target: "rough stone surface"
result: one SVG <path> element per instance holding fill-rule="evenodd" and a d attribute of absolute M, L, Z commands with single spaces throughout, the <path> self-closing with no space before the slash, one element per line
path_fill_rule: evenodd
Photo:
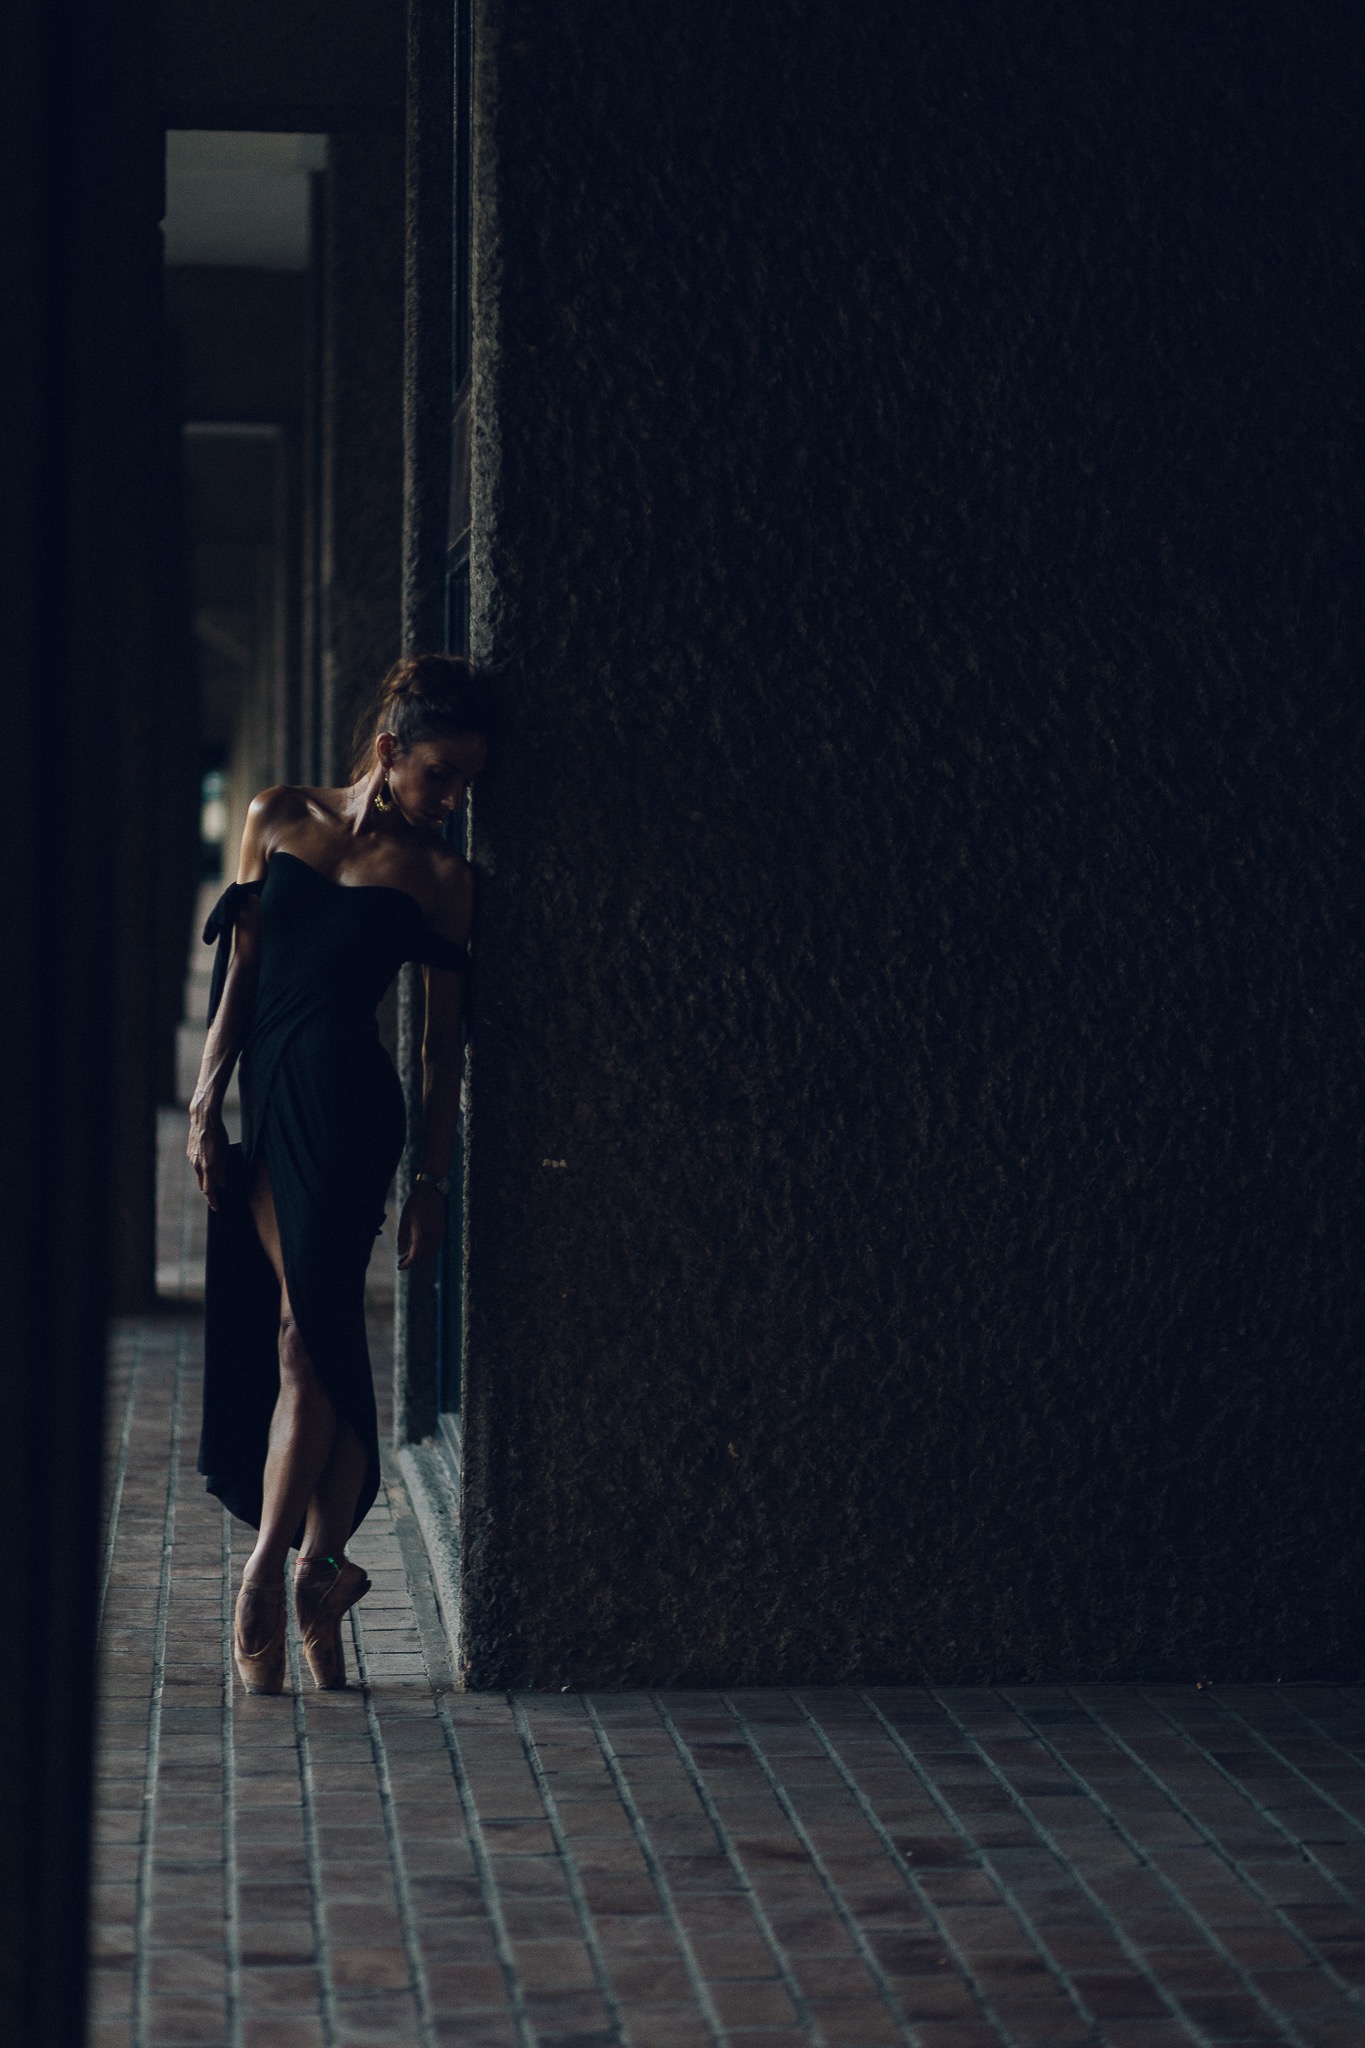
<path fill-rule="evenodd" d="M 404 148 L 402 134 L 333 136 L 326 179 L 325 324 L 322 389 L 322 778 L 329 782 L 348 778 L 357 718 L 397 656 L 400 632 L 403 453 L 402 433 Z"/>
<path fill-rule="evenodd" d="M 476 811 L 481 880 L 466 1422 L 469 1677 L 474 1684 L 1349 1675 L 1362 1672 L 1361 897 L 1360 22 L 1337 8 L 711 6 L 702 17 L 610 5 L 558 15 L 516 0 L 480 5 L 475 648 L 499 665 L 510 729 Z"/>

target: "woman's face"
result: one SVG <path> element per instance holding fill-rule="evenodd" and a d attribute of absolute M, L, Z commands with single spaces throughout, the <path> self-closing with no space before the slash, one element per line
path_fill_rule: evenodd
<path fill-rule="evenodd" d="M 419 829 L 438 830 L 460 806 L 470 779 L 482 769 L 488 756 L 486 742 L 475 734 L 455 734 L 416 742 L 404 752 L 392 746 L 389 735 L 381 735 L 380 752 L 387 765 L 389 794 L 408 823 Z"/>

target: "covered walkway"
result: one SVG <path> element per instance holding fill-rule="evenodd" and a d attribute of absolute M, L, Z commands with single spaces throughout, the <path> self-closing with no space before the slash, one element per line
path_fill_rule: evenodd
<path fill-rule="evenodd" d="M 247 1700 L 233 1685 L 228 1624 L 243 1542 L 194 1474 L 201 1325 L 189 1303 L 120 1327 L 115 1350 L 104 1598 L 92 2048 L 185 2042 L 247 2048 L 332 2048 L 360 2042 L 477 2048 L 703 2048 L 707 2045 L 941 2048 L 1259 2042 L 1357 2048 L 1365 2032 L 1365 1690 L 1184 1688 L 476 1696 L 455 1690 L 419 1536 L 394 1477 L 356 1547 L 375 1581 L 347 1650 L 359 1681 L 348 1693 Z"/>

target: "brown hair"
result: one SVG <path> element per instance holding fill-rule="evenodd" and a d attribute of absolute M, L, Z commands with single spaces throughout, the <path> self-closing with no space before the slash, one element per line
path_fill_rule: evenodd
<path fill-rule="evenodd" d="M 355 730 L 352 777 L 359 780 L 370 766 L 372 744 L 378 732 L 391 731 L 401 752 L 422 740 L 459 733 L 492 739 L 493 709 L 486 686 L 464 656 L 429 652 L 407 657 L 395 664 L 382 681 L 376 701 L 363 712 Z"/>

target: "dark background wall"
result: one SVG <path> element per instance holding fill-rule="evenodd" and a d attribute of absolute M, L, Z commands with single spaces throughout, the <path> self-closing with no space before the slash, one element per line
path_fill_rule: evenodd
<path fill-rule="evenodd" d="M 1361 1185 L 1361 26 L 1346 8 L 717 5 L 662 17 L 612 3 L 557 19 L 521 0 L 481 0 L 479 33 L 475 529 L 475 647 L 499 665 L 510 734 L 477 807 L 481 887 L 466 1438 L 467 1642 L 473 1683 L 1362 1674 Z"/>
<path fill-rule="evenodd" d="M 169 127 L 291 129 L 324 131 L 401 124 L 404 98 L 404 0 L 161 0 L 157 51 L 161 98 Z"/>
<path fill-rule="evenodd" d="M 159 394 L 159 141 L 151 92 L 153 20 L 135 0 L 115 11 L 84 0 L 20 0 L 0 15 L 0 62 L 11 102 L 0 132 L 0 360 L 0 687 L 13 767 L 7 804 L 5 977 L 0 1012 L 0 1117 L 6 1168 L 0 1184 L 0 1457 L 10 1650 L 0 1708 L 0 2039 L 32 2048 L 69 2048 L 83 2038 L 88 1819 L 106 1327 L 111 1299 L 137 1306 L 152 1286 L 151 1202 L 158 935 L 183 847 L 171 812 L 181 726 L 166 672 L 177 634 L 168 523 L 166 425 Z"/>

